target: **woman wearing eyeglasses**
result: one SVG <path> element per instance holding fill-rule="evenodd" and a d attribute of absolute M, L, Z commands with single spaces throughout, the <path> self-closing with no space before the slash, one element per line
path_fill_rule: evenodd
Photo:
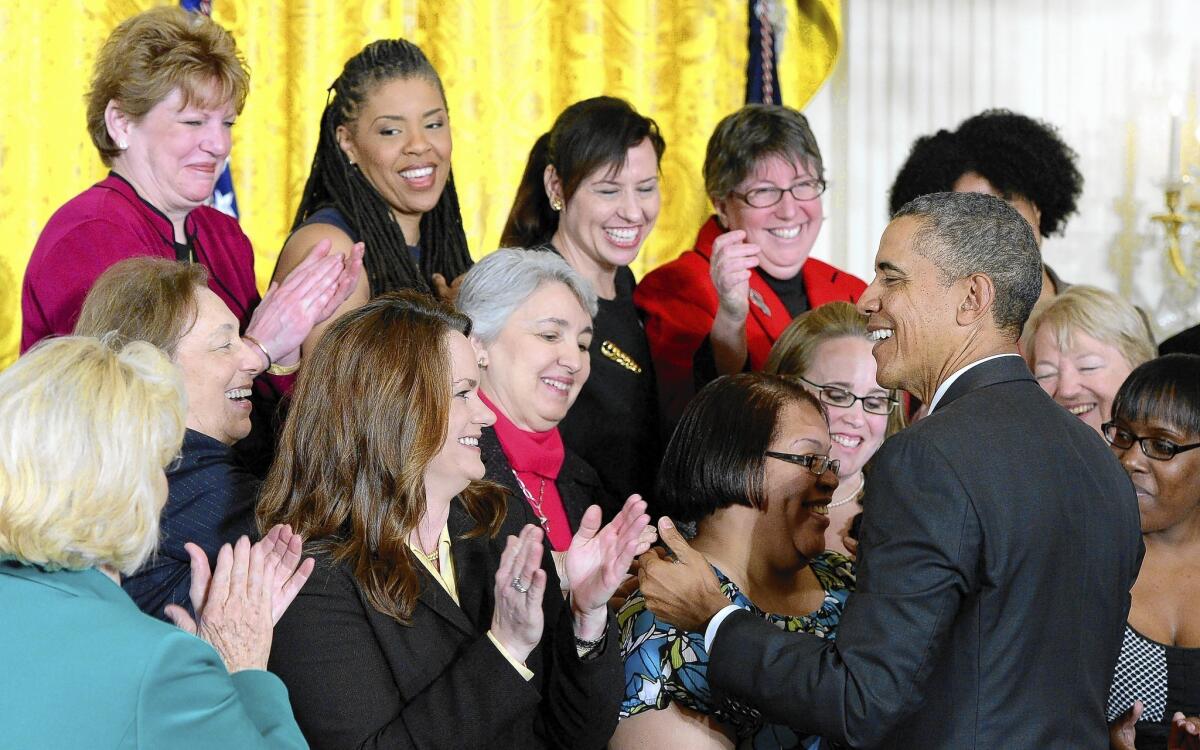
<path fill-rule="evenodd" d="M 1145 551 L 1140 573 L 1131 591 L 1131 603 L 1122 647 L 1110 691 L 1109 712 L 1111 746 L 1120 750 L 1200 747 L 1200 736 L 1185 729 L 1180 712 L 1195 714 L 1200 706 L 1200 680 L 1194 678 L 1200 668 L 1200 619 L 1195 614 L 1200 587 L 1200 467 L 1200 355 L 1169 354 L 1136 367 L 1117 392 L 1112 407 L 1112 420 L 1103 424 L 1101 432 L 1128 473 L 1137 492 Z M 1200 728 L 1200 721 L 1189 721 Z"/>
<path fill-rule="evenodd" d="M 876 380 L 876 363 L 867 340 L 866 320 L 851 303 L 837 301 L 800 315 L 787 327 L 770 351 L 764 371 L 795 379 L 805 384 L 825 404 L 831 436 L 831 457 L 840 460 L 839 483 L 829 507 L 831 533 L 827 537 L 828 548 L 849 555 L 855 551 L 850 533 L 852 522 L 861 509 L 860 501 L 865 491 L 864 467 L 886 439 L 904 427 L 905 421 L 897 391 L 884 389 Z"/>
<path fill-rule="evenodd" d="M 712 565 L 727 599 L 778 627 L 833 638 L 847 598 L 855 586 L 852 565 L 846 557 L 826 550 L 827 507 L 837 486 L 838 460 L 830 458 L 830 436 L 820 404 L 802 385 L 779 376 L 746 372 L 718 379 L 704 387 L 687 407 L 665 453 L 655 493 L 663 513 L 696 527 L 691 543 Z M 703 632 L 684 632 L 656 619 L 645 606 L 640 590 L 633 593 L 618 613 L 626 685 L 619 726 L 609 747 L 618 750 L 647 747 L 730 748 L 810 748 L 818 738 L 800 736 L 784 726 L 765 723 L 754 710 L 713 696 L 706 681 L 707 661 Z"/>
<path fill-rule="evenodd" d="M 659 383 L 659 399 L 667 420 L 677 419 L 696 387 L 718 375 L 762 368 L 772 345 L 795 315 L 834 300 L 854 302 L 866 287 L 862 280 L 809 256 L 823 221 L 821 196 L 826 187 L 820 150 L 804 115 L 786 106 L 750 104 L 721 120 L 708 143 L 704 167 L 705 188 L 717 213 L 701 227 L 694 249 L 643 277 L 633 297 L 642 312 Z"/>

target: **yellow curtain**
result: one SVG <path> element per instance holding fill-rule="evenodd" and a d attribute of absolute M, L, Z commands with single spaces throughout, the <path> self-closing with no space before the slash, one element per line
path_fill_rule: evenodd
<path fill-rule="evenodd" d="M 235 129 L 232 166 L 243 227 L 254 244 L 259 285 L 269 279 L 308 172 L 327 89 L 349 57 L 374 38 L 401 36 L 420 44 L 441 74 L 448 95 L 455 146 L 453 161 L 468 239 L 477 258 L 495 248 L 531 144 L 566 104 L 602 93 L 623 97 L 660 124 L 668 146 L 662 169 L 663 208 L 657 227 L 633 269 L 640 274 L 688 249 L 708 208 L 700 174 L 705 143 L 717 121 L 744 102 L 748 18 L 746 0 L 480 0 L 458 3 L 441 0 L 213 0 L 214 18 L 232 32 L 251 69 L 251 94 Z M 103 176 L 104 170 L 85 132 L 83 97 L 96 51 L 113 27 L 126 17 L 158 3 L 145 0 L 52 0 L 0 4 L 0 69 L 7 71 L 8 92 L 0 106 L 0 252 L 0 368 L 15 359 L 20 329 L 19 297 L 23 270 L 41 228 L 57 207 Z M 789 23 L 779 64 L 784 102 L 801 108 L 833 69 L 841 34 L 839 0 L 786 0 Z"/>

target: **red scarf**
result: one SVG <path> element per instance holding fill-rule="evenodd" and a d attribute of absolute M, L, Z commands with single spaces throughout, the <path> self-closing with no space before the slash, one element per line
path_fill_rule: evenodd
<path fill-rule="evenodd" d="M 554 551 L 566 551 L 570 546 L 572 535 L 567 515 L 556 482 L 565 457 L 565 448 L 557 426 L 545 432 L 526 431 L 517 426 L 480 390 L 480 398 L 496 415 L 494 429 L 503 452 L 524 491 L 525 499 L 537 516 L 545 519 L 542 523 Z"/>

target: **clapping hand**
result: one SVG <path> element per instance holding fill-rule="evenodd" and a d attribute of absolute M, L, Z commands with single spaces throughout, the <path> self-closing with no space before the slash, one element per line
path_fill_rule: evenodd
<path fill-rule="evenodd" d="M 610 523 L 601 528 L 602 513 L 598 505 L 587 508 L 565 557 L 564 566 L 571 589 L 571 603 L 577 637 L 589 641 L 601 638 L 606 628 L 608 614 L 607 603 L 627 577 L 627 572 L 635 556 L 649 549 L 652 537 L 644 533 L 649 523 L 649 516 L 645 514 L 646 504 L 638 495 L 633 495 L 626 502 L 622 509 Z"/>
<path fill-rule="evenodd" d="M 364 248 L 362 243 L 355 244 L 348 256 L 330 252 L 332 245 L 328 239 L 315 244 L 307 257 L 281 282 L 273 282 L 252 317 L 245 333 L 257 340 L 275 362 L 290 363 L 296 360 L 300 346 L 314 326 L 324 321 L 338 309 L 354 289 L 361 271 Z"/>
<path fill-rule="evenodd" d="M 1166 750 L 1200 750 L 1200 717 L 1187 717 L 1181 712 L 1176 712 L 1173 716 Z"/>
<path fill-rule="evenodd" d="M 710 275 L 719 300 L 719 314 L 727 316 L 730 320 L 744 323 L 749 307 L 750 280 L 754 269 L 759 265 L 760 248 L 756 245 L 745 242 L 746 232 L 742 230 L 734 230 L 718 236 L 713 242 L 710 260 Z"/>
<path fill-rule="evenodd" d="M 511 657 L 523 663 L 541 639 L 544 622 L 542 599 L 546 588 L 547 574 L 540 566 L 544 549 L 542 542 L 543 530 L 537 526 L 528 523 L 521 531 L 519 536 L 509 536 L 494 580 L 494 594 L 495 606 L 490 630 L 493 636 L 500 642 Z"/>
<path fill-rule="evenodd" d="M 194 543 L 185 545 L 191 561 L 192 581 L 189 593 L 196 619 L 192 618 L 182 606 L 168 605 L 165 613 L 180 628 L 209 642 L 219 653 L 231 673 L 243 669 L 265 669 L 270 647 L 273 627 L 299 592 L 313 570 L 314 562 L 311 558 L 301 561 L 302 539 L 287 526 L 275 526 L 262 540 L 252 545 L 244 535 L 235 545 L 224 544 L 219 552 L 215 569 L 210 570 L 207 554 Z"/>

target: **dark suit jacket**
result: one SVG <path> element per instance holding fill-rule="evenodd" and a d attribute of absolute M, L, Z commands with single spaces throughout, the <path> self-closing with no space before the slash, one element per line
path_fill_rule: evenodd
<path fill-rule="evenodd" d="M 711 652 L 710 683 L 764 711 L 766 717 L 858 747 L 963 750 L 973 748 L 1107 748 L 1105 703 L 1142 551 L 1137 501 L 1130 481 L 1100 436 L 1045 395 L 1019 357 L 1004 357 L 969 369 L 952 385 L 931 415 L 883 443 L 867 488 L 856 594 L 849 599 L 835 642 L 778 631 L 746 613 L 732 613 L 718 629 Z"/>
<path fill-rule="evenodd" d="M 610 521 L 622 506 L 624 498 L 613 498 L 607 495 L 596 471 L 568 448 L 556 482 L 573 533 L 577 531 L 583 514 L 590 505 L 597 504 L 602 508 L 605 522 Z M 490 427 L 483 427 L 480 439 L 481 458 L 485 466 L 485 479 L 503 486 L 510 494 L 526 503 L 525 496 L 517 482 L 510 464 L 502 449 L 494 429 Z"/>
<path fill-rule="evenodd" d="M 496 538 L 461 538 L 474 524 L 457 500 L 451 506 L 449 529 L 461 609 L 422 568 L 422 590 L 409 627 L 400 624 L 372 608 L 348 567 L 320 554 L 316 571 L 276 627 L 269 668 L 285 682 L 299 725 L 313 748 L 602 748 L 615 729 L 623 683 L 615 626 L 611 621 L 602 653 L 591 661 L 581 661 L 576 654 L 571 619 L 547 546 L 543 564 L 548 580 L 543 602 L 545 628 L 541 643 L 525 661 L 534 676 L 528 683 L 486 637 L 492 618 L 494 580 L 506 538 L 534 520 L 524 501 L 510 498 L 504 524 Z"/>
<path fill-rule="evenodd" d="M 254 508 L 261 482 L 237 463 L 230 447 L 207 435 L 188 428 L 185 434 L 178 465 L 167 471 L 168 499 L 160 518 L 161 539 L 153 557 L 131 576 L 122 579 L 122 586 L 142 611 L 165 621 L 165 605 L 178 603 L 192 613 L 189 591 L 191 582 L 190 559 L 183 544 L 193 542 L 205 551 L 214 569 L 221 545 L 235 542 L 243 535 L 258 539 L 254 515 Z"/>

